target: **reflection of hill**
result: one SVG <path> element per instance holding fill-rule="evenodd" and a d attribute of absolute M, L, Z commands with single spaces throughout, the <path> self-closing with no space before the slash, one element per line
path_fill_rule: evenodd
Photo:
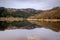
<path fill-rule="evenodd" d="M 55 31 L 60 31 L 60 21 L 53 21 L 55 22 L 49 21 L 42 21 L 36 20 L 38 21 L 34 20 L 36 21 L 32 20 L 30 22 L 35 24 L 38 25 L 39 25 L 45 28 L 51 29 Z"/>

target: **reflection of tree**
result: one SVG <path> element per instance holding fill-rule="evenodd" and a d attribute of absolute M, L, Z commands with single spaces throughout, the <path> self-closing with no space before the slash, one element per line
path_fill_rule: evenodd
<path fill-rule="evenodd" d="M 6 21 L 2 22 L 4 21 L 0 21 L 0 30 L 4 30 L 8 27 L 8 23 Z"/>
<path fill-rule="evenodd" d="M 7 21 L 9 22 L 5 21 L 0 21 L 0 30 L 3 30 L 8 28 L 9 29 L 15 29 L 19 28 L 26 29 L 31 29 L 36 28 L 37 25 L 35 24 L 33 24 L 27 21 L 28 20 L 24 20 L 22 21 L 13 21 L 11 22 Z"/>

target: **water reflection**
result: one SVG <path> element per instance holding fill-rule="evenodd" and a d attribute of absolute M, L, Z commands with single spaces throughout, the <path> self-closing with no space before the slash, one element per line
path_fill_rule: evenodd
<path fill-rule="evenodd" d="M 0 31 L 0 40 L 60 40 L 60 32 L 56 32 L 49 29 L 43 28 L 37 28 L 29 30 L 24 29 L 20 29 L 10 30 Z"/>
<path fill-rule="evenodd" d="M 38 20 L 30 20 L 28 21 L 34 24 L 39 25 L 41 27 L 47 28 L 52 30 L 58 32 L 60 31 L 60 21 L 46 21 L 42 20 L 44 21 Z"/>

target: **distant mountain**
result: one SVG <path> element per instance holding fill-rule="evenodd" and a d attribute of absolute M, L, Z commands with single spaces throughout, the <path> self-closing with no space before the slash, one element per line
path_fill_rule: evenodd
<path fill-rule="evenodd" d="M 22 11 L 30 13 L 36 12 L 36 10 L 31 8 L 26 8 L 28 9 L 20 9 L 20 11 Z"/>
<path fill-rule="evenodd" d="M 41 10 L 36 10 L 32 8 L 20 9 L 11 8 L 7 8 L 8 11 L 12 12 L 15 11 L 13 12 L 17 11 L 21 11 L 29 13 L 34 13 L 32 14 L 37 13 L 43 11 Z"/>

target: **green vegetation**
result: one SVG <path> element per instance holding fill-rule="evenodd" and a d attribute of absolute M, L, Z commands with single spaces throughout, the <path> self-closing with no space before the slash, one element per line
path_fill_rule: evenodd
<path fill-rule="evenodd" d="M 21 11 L 15 11 L 17 12 L 13 12 L 9 14 L 13 17 L 19 17 L 26 18 L 32 14 Z"/>
<path fill-rule="evenodd" d="M 7 8 L 6 10 L 4 7 L 0 7 L 0 17 L 6 17 L 8 14 Z"/>
<path fill-rule="evenodd" d="M 17 17 L 26 18 L 34 14 L 36 12 L 30 12 L 32 13 L 23 11 L 17 9 L 11 10 L 13 9 L 9 9 L 2 7 L 0 7 L 0 17 Z M 14 10 L 15 10 L 15 11 L 14 12 Z"/>

